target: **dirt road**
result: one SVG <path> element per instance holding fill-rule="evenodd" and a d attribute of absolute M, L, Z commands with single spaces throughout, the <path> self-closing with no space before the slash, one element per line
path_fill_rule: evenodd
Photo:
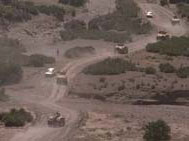
<path fill-rule="evenodd" d="M 27 89 L 22 91 L 15 91 L 16 86 L 11 86 L 13 90 L 10 90 L 11 94 L 14 98 L 14 100 L 24 104 L 29 107 L 37 113 L 40 113 L 40 118 L 36 122 L 34 126 L 30 127 L 25 131 L 15 134 L 11 140 L 12 141 L 59 141 L 68 140 L 68 136 L 75 128 L 78 123 L 82 117 L 80 110 L 82 109 L 82 107 L 74 109 L 69 106 L 69 108 L 65 105 L 63 106 L 58 103 L 58 101 L 63 99 L 66 94 L 68 93 L 68 89 L 71 88 L 71 84 L 75 77 L 82 69 L 85 66 L 95 62 L 101 59 L 103 59 L 109 56 L 113 56 L 112 52 L 103 52 L 105 53 L 90 58 L 78 60 L 69 66 L 67 70 L 67 75 L 69 83 L 69 86 L 63 86 L 57 85 L 55 79 L 50 80 L 46 79 L 43 75 L 45 70 L 41 70 L 39 74 L 32 75 L 19 84 L 23 86 L 32 85 L 35 89 L 31 91 Z M 151 21 L 157 28 L 157 29 L 161 28 L 165 29 L 169 32 L 174 35 L 179 35 L 179 36 L 184 34 L 186 30 L 184 23 L 175 26 L 171 25 L 170 20 L 173 15 L 170 11 L 154 4 L 149 4 L 139 3 L 139 5 L 145 13 L 146 9 L 152 10 L 155 13 L 155 17 Z M 49 112 L 55 112 L 60 111 L 66 119 L 66 126 L 62 128 L 49 128 L 46 123 Z M 147 43 L 154 42 L 156 41 L 155 37 L 157 32 L 153 32 L 152 34 L 147 36 L 138 38 L 132 43 L 128 44 L 130 51 L 132 52 L 143 49 Z M 102 14 L 109 12 L 110 9 L 112 9 L 112 4 L 110 8 L 104 8 L 103 5 L 108 5 L 110 1 L 104 1 L 104 3 L 100 9 L 105 9 L 104 13 L 100 12 Z M 98 7 L 99 1 L 96 3 L 92 2 L 95 6 L 89 4 L 92 11 Z M 73 107 L 77 107 L 75 102 Z M 44 47 L 41 52 L 45 50 Z M 42 42 L 38 45 L 40 45 L 44 42 Z M 107 106 L 109 104 L 104 104 Z M 43 40 L 43 38 L 40 39 Z"/>

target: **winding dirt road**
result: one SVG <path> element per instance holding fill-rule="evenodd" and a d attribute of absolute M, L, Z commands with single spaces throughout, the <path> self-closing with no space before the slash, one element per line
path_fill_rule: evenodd
<path fill-rule="evenodd" d="M 108 52 L 103 54 L 91 57 L 86 59 L 86 58 L 78 60 L 72 63 L 66 68 L 67 72 L 66 74 L 68 78 L 69 84 L 68 86 L 61 85 L 57 85 L 55 79 L 51 80 L 46 80 L 37 75 L 39 82 L 37 82 L 36 87 L 39 89 L 43 88 L 45 95 L 39 96 L 23 96 L 22 94 L 22 99 L 23 103 L 26 103 L 31 106 L 31 110 L 34 106 L 40 114 L 39 118 L 34 125 L 28 128 L 25 132 L 21 132 L 15 135 L 10 141 L 59 141 L 68 140 L 71 132 L 76 128 L 82 117 L 82 113 L 78 110 L 66 107 L 67 106 L 61 106 L 58 102 L 59 100 L 65 98 L 63 97 L 67 95 L 75 76 L 86 66 L 97 61 L 101 60 L 110 56 L 115 56 L 110 52 Z M 170 19 L 172 18 L 173 14 L 172 12 L 155 4 L 139 3 L 139 5 L 144 13 L 147 9 L 153 11 L 155 17 L 150 20 L 156 27 L 158 29 L 165 29 L 173 35 L 178 36 L 185 34 L 187 28 L 185 27 L 184 23 L 175 26 L 171 25 Z M 66 126 L 62 128 L 52 128 L 48 127 L 46 123 L 49 110 L 51 112 L 60 111 L 66 119 Z M 143 49 L 149 43 L 156 41 L 156 33 L 155 31 L 150 35 L 143 37 L 139 37 L 141 38 L 133 42 L 128 44 L 129 50 L 130 52 L 134 52 Z M 15 100 L 20 101 L 20 96 L 19 98 L 15 98 Z M 105 11 L 112 9 L 112 7 L 109 8 Z M 30 80 L 31 82 L 33 76 L 31 76 Z M 42 75 L 44 71 L 41 72 L 40 75 Z M 49 81 L 45 83 L 44 81 Z M 35 92 L 38 94 L 39 94 L 39 92 Z M 108 1 L 105 2 L 108 3 Z"/>

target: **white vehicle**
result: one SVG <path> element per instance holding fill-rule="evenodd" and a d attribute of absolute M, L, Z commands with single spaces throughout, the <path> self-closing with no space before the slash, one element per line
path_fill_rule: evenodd
<path fill-rule="evenodd" d="M 153 13 L 151 11 L 147 11 L 146 13 L 146 17 L 149 18 L 153 18 Z"/>
<path fill-rule="evenodd" d="M 115 52 L 119 53 L 120 54 L 127 54 L 128 52 L 128 47 L 127 47 L 123 44 L 119 43 L 121 44 L 117 44 L 115 47 Z"/>
<path fill-rule="evenodd" d="M 48 70 L 49 71 L 45 72 L 46 77 L 51 77 L 55 75 L 55 69 L 53 68 L 48 68 Z"/>
<path fill-rule="evenodd" d="M 179 24 L 180 23 L 180 19 L 176 16 L 174 16 L 171 20 L 172 24 Z"/>

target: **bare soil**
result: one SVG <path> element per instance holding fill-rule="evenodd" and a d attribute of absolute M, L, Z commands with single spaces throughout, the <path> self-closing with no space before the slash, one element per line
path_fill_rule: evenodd
<path fill-rule="evenodd" d="M 24 67 L 24 78 L 19 84 L 6 86 L 6 92 L 10 97 L 10 101 L 5 103 L 0 103 L 1 111 L 14 107 L 25 107 L 31 111 L 33 111 L 36 116 L 36 120 L 30 125 L 23 128 L 8 128 L 0 127 L 0 140 L 5 141 L 39 141 L 86 140 L 129 140 L 127 141 L 141 140 L 143 131 L 141 129 L 144 123 L 148 121 L 163 118 L 171 125 L 172 129 L 173 139 L 179 141 L 187 140 L 189 127 L 188 116 L 189 116 L 188 107 L 180 106 L 155 105 L 153 106 L 141 106 L 122 104 L 114 104 L 106 102 L 101 102 L 97 100 L 93 100 L 77 98 L 69 98 L 68 95 L 70 89 L 74 90 L 75 89 L 90 91 L 92 87 L 88 85 L 89 82 L 99 86 L 99 77 L 85 76 L 83 74 L 79 74 L 83 68 L 90 64 L 94 63 L 110 56 L 116 56 L 113 51 L 115 44 L 109 42 L 85 40 L 76 40 L 68 42 L 62 42 L 60 39 L 59 32 L 64 24 L 59 22 L 54 18 L 50 16 L 41 15 L 35 17 L 30 21 L 13 25 L 8 27 L 8 31 L 2 33 L 11 38 L 19 39 L 26 49 L 28 54 L 39 53 L 51 56 L 56 57 L 56 64 L 42 68 L 34 68 Z M 153 4 L 142 3 L 138 2 L 144 12 L 148 8 L 153 10 L 157 15 L 151 21 L 155 26 L 165 28 L 173 35 L 184 35 L 187 29 L 184 24 L 176 26 L 172 26 L 169 20 L 172 16 L 171 11 Z M 114 1 L 104 0 L 92 0 L 87 5 L 89 13 L 85 12 L 78 14 L 75 18 L 81 19 L 87 21 L 96 16 L 110 12 L 115 9 Z M 68 49 L 75 47 L 76 46 L 92 46 L 96 49 L 96 54 L 89 57 L 74 59 L 66 59 L 63 54 Z M 134 52 L 143 49 L 148 42 L 155 42 L 156 31 L 153 31 L 151 35 L 141 36 L 136 37 L 133 43 L 128 44 L 130 52 L 133 52 L 133 56 L 138 61 L 135 56 Z M 67 70 L 66 76 L 68 77 L 68 86 L 64 85 L 56 85 L 56 78 L 46 78 L 44 74 L 48 67 L 53 67 L 57 70 L 63 69 Z M 47 120 L 48 116 L 59 110 L 66 119 L 66 125 L 62 128 L 51 128 L 47 126 Z M 129 74 L 110 77 L 106 76 L 106 81 L 113 83 L 115 83 L 115 86 L 123 83 L 121 79 L 129 80 Z M 147 81 L 150 83 L 155 80 L 154 76 L 149 76 L 143 77 L 143 74 L 131 72 L 131 76 L 135 76 L 142 80 Z M 88 119 L 85 124 L 79 125 L 83 118 L 82 113 L 88 113 Z M 34 2 L 51 4 L 56 2 L 54 1 L 38 0 Z M 130 89 L 135 86 L 130 81 L 128 89 Z M 168 81 L 170 82 L 176 77 L 172 75 Z M 142 52 L 138 59 L 145 58 Z M 57 49 L 59 49 L 60 53 L 58 57 L 56 53 Z M 179 80 L 178 87 L 180 88 L 182 81 Z M 137 83 L 139 83 L 138 79 L 134 78 Z M 175 63 L 180 60 L 175 59 Z M 167 82 L 165 86 L 169 87 Z M 143 90 L 139 92 L 143 94 Z M 162 76 L 166 78 L 168 76 Z M 113 89 L 116 87 L 110 87 Z M 145 63 L 140 64 L 145 65 Z"/>

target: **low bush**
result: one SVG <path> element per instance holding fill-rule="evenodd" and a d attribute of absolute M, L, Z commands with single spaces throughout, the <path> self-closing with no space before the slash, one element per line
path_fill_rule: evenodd
<path fill-rule="evenodd" d="M 85 4 L 87 0 L 59 0 L 59 3 L 72 5 L 73 6 L 77 7 L 84 6 L 84 4 Z"/>
<path fill-rule="evenodd" d="M 185 78 L 189 77 L 189 67 L 180 67 L 177 71 L 177 76 L 181 78 Z"/>
<path fill-rule="evenodd" d="M 23 109 L 24 108 L 18 109 L 19 110 L 12 108 L 14 109 L 9 110 L 11 111 L 6 113 L 1 113 L 0 116 L 0 121 L 4 123 L 6 127 L 18 127 L 23 126 L 27 123 L 32 121 L 33 119 L 32 115 L 30 115 L 32 114 L 28 112 Z"/>
<path fill-rule="evenodd" d="M 0 91 L 0 101 L 7 101 L 8 99 L 8 97 L 5 93 L 5 88 L 1 88 Z"/>
<path fill-rule="evenodd" d="M 29 61 L 27 65 L 28 66 L 38 67 L 42 67 L 46 64 L 50 64 L 55 63 L 55 59 L 53 57 L 49 57 L 44 55 L 38 54 L 34 54 L 30 56 L 29 57 Z"/>
<path fill-rule="evenodd" d="M 145 141 L 169 141 L 171 139 L 170 134 L 171 130 L 170 128 L 165 121 L 161 120 L 156 120 L 158 121 L 150 122 L 145 126 L 145 133 L 143 137 Z"/>
<path fill-rule="evenodd" d="M 56 17 L 57 19 L 62 20 L 64 19 L 65 11 L 63 7 L 54 5 L 48 5 L 50 6 L 46 5 L 38 5 L 40 6 L 36 6 L 36 7 L 39 12 L 47 15 L 51 15 Z"/>
<path fill-rule="evenodd" d="M 21 80 L 23 71 L 22 70 L 21 66 L 16 64 L 8 63 L 0 63 L 0 85 L 6 84 L 15 83 Z"/>
<path fill-rule="evenodd" d="M 37 15 L 40 13 L 46 14 L 47 15 L 51 15 L 56 17 L 60 20 L 63 20 L 65 13 L 65 11 L 63 7 L 62 6 L 50 5 L 51 6 L 43 5 L 36 5 L 32 2 L 28 1 L 19 1 L 15 0 L 5 4 L 0 4 L 0 17 L 1 19 L 5 19 L 11 22 L 19 22 L 26 21 L 31 19 L 33 15 Z"/>
<path fill-rule="evenodd" d="M 125 31 L 130 32 L 128 33 L 142 34 L 150 32 L 151 26 L 149 22 L 143 22 L 143 21 L 139 16 L 140 9 L 137 7 L 136 3 L 131 0 L 117 0 L 116 3 L 116 10 L 113 12 L 109 14 L 105 15 L 92 19 L 89 23 L 89 29 L 92 30 L 102 30 L 106 31 L 110 30 Z"/>
<path fill-rule="evenodd" d="M 159 67 L 160 71 L 166 73 L 173 73 L 177 70 L 173 67 L 175 66 L 170 65 L 172 64 L 166 63 L 162 63 L 164 64 L 160 64 Z"/>
<path fill-rule="evenodd" d="M 129 33 L 125 32 L 108 31 L 89 30 L 81 30 L 77 31 L 62 31 L 61 30 L 60 35 L 63 41 L 73 40 L 78 38 L 94 40 L 98 40 L 103 39 L 103 40 L 117 43 L 123 43 L 127 41 L 131 41 L 131 38 Z"/>
<path fill-rule="evenodd" d="M 168 0 L 160 0 L 160 5 L 162 6 L 169 5 L 169 4 Z"/>
<path fill-rule="evenodd" d="M 179 3 L 177 4 L 184 3 L 189 3 L 189 0 L 170 0 L 168 1 L 172 4 L 176 4 Z"/>
<path fill-rule="evenodd" d="M 156 69 L 152 67 L 146 67 L 145 69 L 145 73 L 148 74 L 156 74 Z"/>
<path fill-rule="evenodd" d="M 131 41 L 131 33 L 138 34 L 143 34 L 148 33 L 151 29 L 152 28 L 149 22 L 145 22 L 140 18 L 138 14 L 140 11 L 136 4 L 131 0 L 116 0 L 116 10 L 110 14 L 105 15 L 92 19 L 88 24 L 88 28 L 85 23 L 80 21 L 74 20 L 73 21 L 66 24 L 65 27 L 66 31 L 62 31 L 60 34 L 63 40 L 72 40 L 78 38 L 87 39 L 91 39 L 95 40 L 104 39 L 102 40 L 118 43 L 123 43 L 129 41 Z"/>
<path fill-rule="evenodd" d="M 180 37 L 173 37 L 167 40 L 159 41 L 155 43 L 151 43 L 146 46 L 146 50 L 149 52 L 164 54 L 171 56 L 189 56 L 189 37 L 185 37 L 184 36 Z"/>
<path fill-rule="evenodd" d="M 188 4 L 181 3 L 177 4 L 178 13 L 183 17 L 187 17 L 189 21 L 189 2 L 188 0 Z"/>
<path fill-rule="evenodd" d="M 88 74 L 97 75 L 111 75 L 124 73 L 126 71 L 135 71 L 136 69 L 136 68 L 135 64 L 132 63 L 123 59 L 119 58 L 108 58 L 98 63 L 94 64 L 93 64 L 89 66 L 84 69 L 84 73 Z"/>

